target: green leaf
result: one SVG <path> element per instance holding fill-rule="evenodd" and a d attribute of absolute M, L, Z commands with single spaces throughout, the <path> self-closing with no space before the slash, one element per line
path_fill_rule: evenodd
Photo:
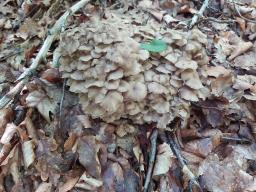
<path fill-rule="evenodd" d="M 153 39 L 151 42 L 147 43 L 142 43 L 140 46 L 142 49 L 147 50 L 151 52 L 157 52 L 157 53 L 165 51 L 167 49 L 167 45 L 166 42 L 165 42 L 162 40 L 157 39 Z"/>

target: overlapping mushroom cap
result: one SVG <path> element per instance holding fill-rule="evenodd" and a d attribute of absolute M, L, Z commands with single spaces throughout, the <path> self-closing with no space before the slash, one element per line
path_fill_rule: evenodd
<path fill-rule="evenodd" d="M 189 32 L 184 32 L 168 29 L 160 29 L 157 24 L 151 23 L 145 25 L 141 25 L 134 21 L 132 14 L 128 14 L 120 18 L 113 14 L 109 14 L 106 19 L 95 19 L 90 21 L 75 28 L 68 30 L 62 35 L 59 49 L 62 55 L 60 60 L 63 77 L 68 78 L 68 83 L 71 91 L 79 94 L 80 100 L 84 112 L 94 118 L 99 118 L 107 122 L 114 122 L 122 118 L 131 120 L 134 123 L 144 123 L 157 122 L 157 126 L 163 128 L 176 117 L 181 117 L 185 120 L 189 113 L 187 106 L 189 101 L 198 101 L 200 97 L 203 99 L 207 96 L 209 91 L 201 84 L 199 67 L 208 63 L 208 59 L 204 47 L 206 43 L 206 36 L 196 29 Z M 168 46 L 166 50 L 160 53 L 151 53 L 140 48 L 140 43 L 154 39 L 155 38 L 161 39 L 166 42 Z"/>

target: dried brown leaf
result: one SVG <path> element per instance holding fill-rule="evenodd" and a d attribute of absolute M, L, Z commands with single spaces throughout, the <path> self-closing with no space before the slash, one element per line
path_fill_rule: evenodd
<path fill-rule="evenodd" d="M 95 137 L 91 136 L 87 136 L 89 137 L 84 137 L 79 139 L 78 143 L 78 147 L 77 151 L 79 155 L 79 161 L 83 166 L 86 170 L 88 174 L 96 178 L 100 177 L 101 169 L 99 162 L 99 160 L 97 154 L 99 146 L 98 146 L 96 142 Z"/>
<path fill-rule="evenodd" d="M 36 107 L 43 117 L 49 122 L 51 122 L 51 118 L 50 115 L 56 113 L 56 110 L 58 106 L 58 101 L 59 103 L 62 94 L 61 90 L 52 87 L 52 89 L 47 90 L 47 93 L 46 93 L 41 90 L 36 90 L 30 93 L 29 94 L 26 99 L 26 102 L 28 106 L 32 107 Z"/>
<path fill-rule="evenodd" d="M 15 124 L 11 123 L 7 124 L 5 131 L 1 138 L 0 142 L 3 144 L 9 144 L 14 135 L 17 131 L 17 126 Z"/>
<path fill-rule="evenodd" d="M 85 172 L 84 172 L 82 176 L 79 179 L 75 186 L 76 188 L 80 188 L 88 191 L 97 191 L 97 189 L 103 185 L 103 182 L 100 180 L 94 178 L 90 176 Z"/>
<path fill-rule="evenodd" d="M 51 191 L 52 187 L 52 184 L 51 183 L 43 182 L 38 186 L 38 187 L 35 192 L 47 192 Z"/>
<path fill-rule="evenodd" d="M 4 108 L 6 109 L 1 109 L 0 112 L 0 134 L 1 136 L 8 122 L 9 123 L 13 117 L 13 112 L 11 108 Z"/>
<path fill-rule="evenodd" d="M 30 168 L 29 167 L 35 160 L 35 155 L 34 151 L 35 145 L 33 140 L 29 140 L 31 141 L 26 141 L 22 143 L 22 149 L 24 161 L 24 163 L 26 167 L 26 168 Z"/>
<path fill-rule="evenodd" d="M 250 42 L 241 42 L 237 44 L 236 47 L 232 53 L 228 58 L 228 60 L 232 60 L 238 56 L 246 52 L 253 47 L 253 44 Z"/>
<path fill-rule="evenodd" d="M 103 175 L 103 190 L 112 191 L 123 191 L 124 189 L 124 182 L 125 180 L 123 171 L 121 167 L 118 163 L 110 163 L 104 172 Z"/>
<path fill-rule="evenodd" d="M 209 154 L 211 153 L 215 146 L 213 146 L 213 143 L 211 138 L 206 138 L 204 139 L 194 140 L 189 142 L 185 144 L 184 149 L 187 151 L 197 155 L 201 157 L 205 157 Z"/>
<path fill-rule="evenodd" d="M 74 177 L 76 178 L 72 178 L 68 179 L 68 181 L 64 183 L 61 187 L 59 187 L 58 191 L 61 192 L 67 192 L 71 190 L 73 187 L 74 189 L 74 187 L 77 183 L 79 179 L 79 177 Z"/>
<path fill-rule="evenodd" d="M 71 150 L 77 139 L 77 135 L 73 133 L 71 133 L 66 141 L 65 140 L 64 147 L 64 151 L 68 151 Z"/>
<path fill-rule="evenodd" d="M 159 145 L 154 168 L 152 177 L 153 176 L 157 176 L 165 174 L 169 171 L 170 167 L 172 167 L 173 163 L 174 163 L 175 157 L 170 147 L 167 143 L 162 143 L 164 144 Z"/>

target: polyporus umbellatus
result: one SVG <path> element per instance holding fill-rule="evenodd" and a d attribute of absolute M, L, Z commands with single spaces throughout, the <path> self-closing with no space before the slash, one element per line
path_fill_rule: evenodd
<path fill-rule="evenodd" d="M 95 19 L 82 24 L 79 26 L 68 30 L 62 34 L 59 48 L 62 55 L 60 62 L 61 64 L 60 69 L 64 78 L 68 78 L 68 83 L 71 91 L 79 94 L 80 102 L 84 112 L 93 118 L 99 118 L 106 122 L 112 123 L 121 119 L 127 119 L 136 124 L 156 122 L 158 127 L 163 128 L 176 117 L 188 118 L 189 114 L 189 101 L 197 101 L 201 98 L 205 98 L 209 91 L 203 85 L 200 80 L 199 67 L 208 63 L 208 58 L 204 48 L 207 41 L 206 36 L 197 29 L 187 32 L 183 32 L 176 30 L 164 29 L 155 23 L 150 23 L 146 25 L 141 25 L 137 23 L 133 17 L 132 13 L 119 17 L 112 13 L 104 19 Z M 155 38 L 161 39 L 169 45 L 166 50 L 160 53 L 151 53 L 140 48 L 141 43 Z"/>

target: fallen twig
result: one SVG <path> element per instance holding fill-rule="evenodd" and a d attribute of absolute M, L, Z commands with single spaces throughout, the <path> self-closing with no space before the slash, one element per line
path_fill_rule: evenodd
<path fill-rule="evenodd" d="M 55 38 L 61 31 L 65 26 L 65 22 L 66 22 L 68 16 L 73 14 L 89 2 L 91 0 L 80 0 L 62 15 L 56 22 L 52 28 L 49 32 L 49 34 L 45 40 L 39 52 L 36 57 L 32 62 L 32 63 L 29 68 L 24 71 L 18 78 L 17 81 L 21 81 L 12 89 L 14 89 L 19 85 L 20 90 L 22 89 L 26 82 L 26 81 L 23 80 L 32 75 L 37 68 L 39 64 L 45 57 L 52 43 Z M 14 90 L 10 90 L 0 101 L 0 110 L 4 107 L 12 100 L 13 96 Z M 21 91 L 16 91 L 18 90 L 16 88 L 15 93 L 16 94 L 17 94 Z M 8 96 L 11 95 L 12 97 Z"/>
<path fill-rule="evenodd" d="M 154 163 L 156 155 L 156 143 L 158 134 L 158 130 L 156 129 L 155 129 L 152 134 L 150 138 L 151 144 L 151 148 L 149 156 L 149 165 L 147 171 L 146 177 L 144 185 L 144 190 L 142 191 L 147 192 L 150 185 L 151 177 L 152 177 L 152 173 L 154 165 Z"/>
<path fill-rule="evenodd" d="M 68 79 L 64 79 L 62 90 L 62 96 L 60 101 L 59 112 L 59 126 L 58 126 L 60 130 L 62 127 L 62 117 L 63 113 L 62 112 L 63 104 L 65 97 L 65 88 L 67 80 Z"/>
<path fill-rule="evenodd" d="M 235 2 L 233 0 L 232 2 L 234 6 L 235 10 L 239 16 L 243 19 L 248 22 L 255 23 L 256 23 L 256 20 L 252 20 L 247 18 L 242 15 L 237 7 Z"/>
<path fill-rule="evenodd" d="M 20 49 L 17 49 L 13 51 L 13 52 L 3 56 L 3 57 L 0 58 L 0 61 L 3 61 L 9 58 L 10 57 L 14 56 L 22 52 Z"/>
<path fill-rule="evenodd" d="M 61 32 L 61 29 L 65 27 L 65 23 L 67 19 L 68 16 L 73 14 L 90 1 L 88 0 L 81 0 L 78 2 L 69 9 L 71 10 L 67 10 L 56 22 L 52 28 L 49 32 L 49 34 L 45 40 L 42 47 L 41 48 L 35 59 L 33 61 L 30 67 L 22 73 L 18 79 L 19 80 L 23 79 L 24 77 L 29 76 L 35 71 L 39 64 L 42 59 L 45 58 L 46 55 L 53 41 L 57 35 L 57 34 Z"/>
<path fill-rule="evenodd" d="M 177 147 L 175 142 L 171 136 L 170 134 L 166 134 L 167 136 L 167 141 L 169 144 L 174 154 L 177 158 L 178 162 L 179 162 L 182 169 L 183 174 L 187 175 L 189 179 L 190 179 L 189 184 L 190 191 L 192 191 L 192 189 L 193 185 L 197 186 L 200 191 L 202 191 L 202 190 L 198 182 L 196 177 L 191 171 L 188 167 L 184 159 L 181 154 L 179 149 Z"/>
<path fill-rule="evenodd" d="M 221 139 L 221 141 L 228 142 L 236 142 L 240 144 L 250 144 L 253 142 L 251 140 L 244 138 L 230 137 L 226 136 L 222 136 Z"/>
<path fill-rule="evenodd" d="M 206 21 L 210 21 L 218 23 L 234 23 L 237 21 L 233 20 L 223 20 L 211 17 L 204 17 L 206 18 L 201 18 L 203 19 L 198 22 Z"/>
<path fill-rule="evenodd" d="M 25 78 L 23 79 L 18 83 L 5 95 L 1 98 L 0 103 L 0 109 L 4 108 L 4 107 L 10 103 L 10 101 L 12 101 L 15 96 L 20 93 L 20 92 L 28 81 L 28 80 L 29 79 Z"/>
<path fill-rule="evenodd" d="M 189 26 L 189 28 L 192 28 L 197 22 L 200 16 L 201 17 L 202 16 L 204 11 L 205 11 L 208 6 L 209 2 L 209 0 L 205 0 L 203 4 L 197 14 L 195 14 L 192 18 L 192 20 Z"/>

